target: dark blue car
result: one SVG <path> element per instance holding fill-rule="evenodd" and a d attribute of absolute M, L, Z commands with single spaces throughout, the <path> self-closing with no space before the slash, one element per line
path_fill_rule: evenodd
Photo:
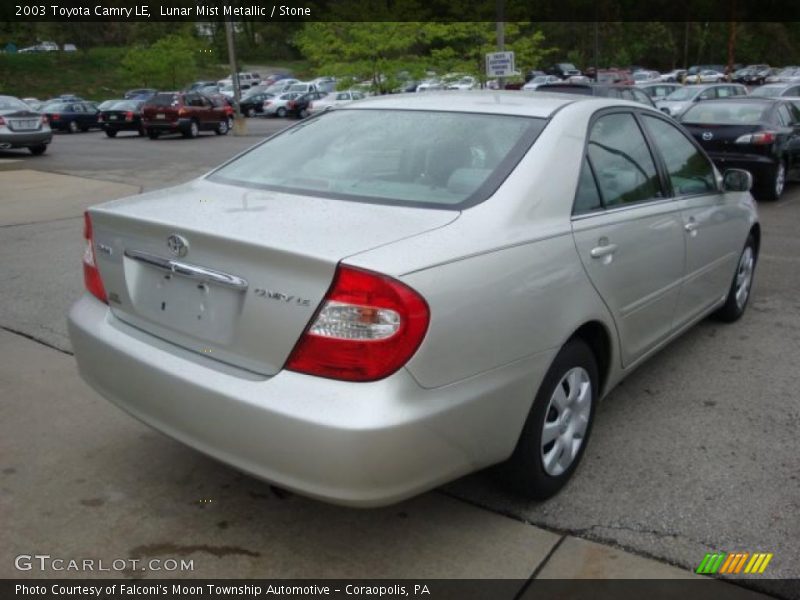
<path fill-rule="evenodd" d="M 47 116 L 51 129 L 73 133 L 80 131 L 87 131 L 91 128 L 99 128 L 98 117 L 99 112 L 95 106 L 88 102 L 68 102 L 56 101 L 47 104 L 40 110 Z"/>

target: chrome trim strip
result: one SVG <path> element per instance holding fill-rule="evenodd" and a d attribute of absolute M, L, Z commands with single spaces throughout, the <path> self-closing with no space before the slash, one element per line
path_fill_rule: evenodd
<path fill-rule="evenodd" d="M 228 287 L 243 291 L 247 289 L 249 285 L 247 281 L 241 277 L 195 265 L 163 258 L 155 255 L 135 250 L 125 249 L 124 256 L 129 258 L 181 276 Z"/>

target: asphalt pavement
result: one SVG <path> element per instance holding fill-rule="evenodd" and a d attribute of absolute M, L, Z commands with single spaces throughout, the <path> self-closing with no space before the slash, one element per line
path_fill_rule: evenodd
<path fill-rule="evenodd" d="M 736 577 L 738 583 L 787 598 L 800 598 L 800 592 L 787 578 L 800 578 L 800 470 L 798 466 L 800 411 L 798 356 L 800 349 L 800 184 L 792 184 L 781 202 L 761 206 L 763 244 L 750 307 L 742 321 L 729 326 L 706 320 L 643 365 L 602 403 L 584 461 L 572 482 L 556 497 L 542 504 L 525 501 L 499 487 L 488 471 L 468 477 L 399 507 L 363 512 L 349 511 L 290 496 L 200 456 L 132 421 L 88 390 L 75 376 L 64 320 L 69 306 L 81 293 L 82 210 L 104 200 L 180 183 L 199 175 L 288 124 L 283 120 L 250 119 L 248 137 L 204 135 L 195 140 L 104 136 L 98 132 L 57 136 L 45 157 L 0 151 L 0 314 L 1 398 L 3 490 L 14 516 L 5 554 L 21 549 L 29 539 L 40 545 L 51 542 L 63 552 L 80 551 L 82 540 L 118 552 L 195 551 L 221 559 L 202 575 L 293 576 L 301 573 L 325 576 L 409 576 L 428 564 L 418 575 L 528 577 L 533 571 L 556 576 L 615 576 L 609 552 L 643 561 L 641 571 L 624 570 L 616 576 L 689 576 L 707 551 L 773 552 L 767 576 Z M 120 545 L 105 528 L 86 525 L 100 513 L 120 526 L 131 543 Z M 446 561 L 436 552 L 457 550 L 467 544 L 476 560 Z M 286 554 L 262 550 L 251 528 L 273 539 Z M 404 543 L 394 555 L 373 541 L 390 534 Z M 601 556 L 588 571 L 575 566 L 591 564 L 558 559 L 564 556 Z M 336 552 L 354 535 L 368 545 L 363 551 Z M 430 533 L 431 548 L 414 557 L 414 548 Z M 293 535 L 309 536 L 317 546 L 295 544 Z M 218 556 L 202 547 L 243 549 Z M 461 538 L 438 520 L 478 537 Z M 192 504 L 207 496 L 217 504 L 199 508 Z M 3 555 L 0 576 L 13 575 Z M 279 523 L 310 522 L 281 530 Z M 25 474 L 25 463 L 42 468 Z M 370 570 L 356 567 L 369 559 Z"/>

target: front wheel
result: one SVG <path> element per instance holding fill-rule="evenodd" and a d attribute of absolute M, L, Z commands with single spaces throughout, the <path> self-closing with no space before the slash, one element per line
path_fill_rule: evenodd
<path fill-rule="evenodd" d="M 287 113 L 286 109 L 282 107 L 281 107 L 277 109 L 277 116 L 281 118 L 285 117 Z"/>
<path fill-rule="evenodd" d="M 248 107 L 246 114 L 247 117 L 252 118 L 256 116 L 256 112 L 255 108 L 251 108 L 253 107 L 249 108 Z"/>
<path fill-rule="evenodd" d="M 228 133 L 229 129 L 228 123 L 227 119 L 222 121 L 221 121 L 215 129 L 215 133 L 218 135 L 225 135 Z"/>
<path fill-rule="evenodd" d="M 507 482 L 513 487 L 531 499 L 543 500 L 556 494 L 568 481 L 577 467 L 585 450 L 591 430 L 598 391 L 598 370 L 596 358 L 587 344 L 578 338 L 566 343 L 557 355 L 540 386 L 514 452 L 506 464 L 501 469 Z"/>
<path fill-rule="evenodd" d="M 75 121 L 70 121 L 68 125 L 68 132 L 72 134 L 73 133 L 77 133 L 80 129 L 78 125 Z"/>
<path fill-rule="evenodd" d="M 755 241 L 752 235 L 750 235 L 741 254 L 725 303 L 713 316 L 717 319 L 724 322 L 733 322 L 739 319 L 745 312 L 751 293 L 752 284 L 757 260 Z"/>

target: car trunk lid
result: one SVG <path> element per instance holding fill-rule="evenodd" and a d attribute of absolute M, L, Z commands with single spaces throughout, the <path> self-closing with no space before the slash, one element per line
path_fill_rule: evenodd
<path fill-rule="evenodd" d="M 685 127 L 702 146 L 707 152 L 732 152 L 751 153 L 754 149 L 748 144 L 737 144 L 736 140 L 742 136 L 760 131 L 764 129 L 763 125 L 757 124 L 718 124 L 682 123 Z"/>
<path fill-rule="evenodd" d="M 416 208 L 394 207 L 293 195 L 228 186 L 201 180 L 179 187 L 109 203 L 91 210 L 97 261 L 112 312 L 120 319 L 161 338 L 198 353 L 266 376 L 278 373 L 329 288 L 338 262 L 351 255 L 446 225 L 458 218 L 459 212 Z"/>

